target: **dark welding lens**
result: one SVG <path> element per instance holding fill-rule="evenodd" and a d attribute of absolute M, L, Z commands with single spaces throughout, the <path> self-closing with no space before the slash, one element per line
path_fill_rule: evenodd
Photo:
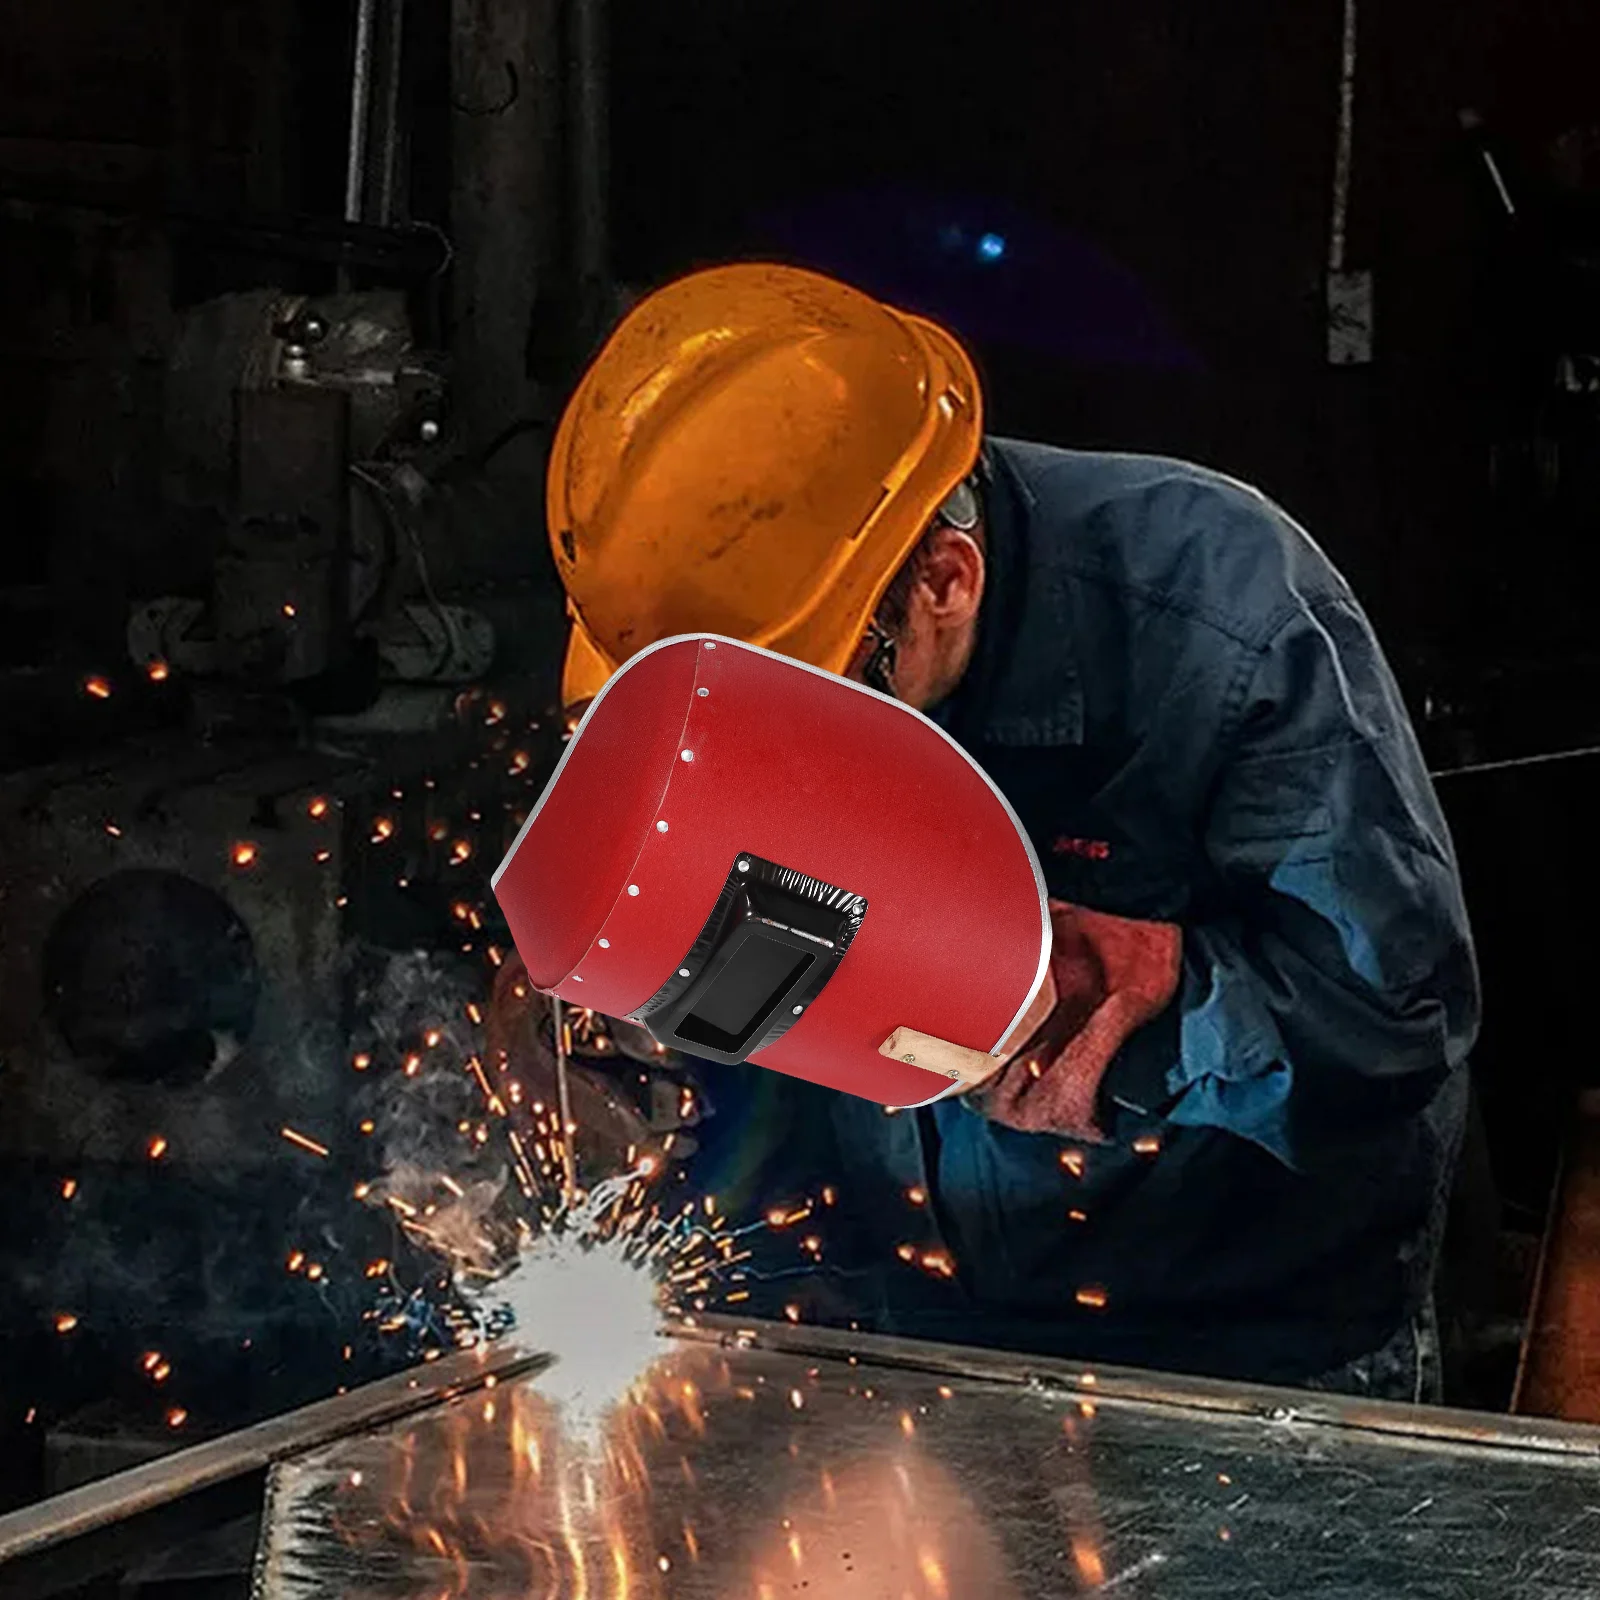
<path fill-rule="evenodd" d="M 692 1008 L 677 1024 L 678 1036 L 729 1053 L 742 1051 L 749 1043 L 757 1025 L 770 1016 L 774 1006 L 791 990 L 816 959 L 808 954 L 797 958 L 793 948 L 753 933 L 744 937 Z"/>
<path fill-rule="evenodd" d="M 779 1038 L 816 1000 L 844 956 L 868 908 L 864 897 L 747 853 L 737 855 L 709 920 L 670 980 L 630 1020 L 645 1024 L 660 1044 L 725 1063 L 738 1063 Z"/>

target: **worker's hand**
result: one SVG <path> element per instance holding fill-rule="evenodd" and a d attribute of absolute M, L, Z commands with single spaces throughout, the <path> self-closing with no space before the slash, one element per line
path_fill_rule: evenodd
<path fill-rule="evenodd" d="M 1174 924 L 1125 919 L 1051 900 L 1050 908 L 1054 933 L 1051 969 L 1057 995 L 1057 1005 L 1041 1027 L 977 1096 L 982 1110 L 995 1120 L 1022 1131 L 1049 1132 L 1096 1142 L 1104 1137 L 1095 1120 L 1099 1085 L 1112 1059 L 1129 1037 L 1171 1003 L 1178 987 L 1181 958 L 1181 930 Z"/>

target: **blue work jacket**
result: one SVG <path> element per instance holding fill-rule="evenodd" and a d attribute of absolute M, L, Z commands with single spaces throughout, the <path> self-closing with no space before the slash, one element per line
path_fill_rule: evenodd
<path fill-rule="evenodd" d="M 1341 575 L 1296 523 L 1253 489 L 1183 462 L 990 440 L 983 464 L 989 571 L 974 660 L 956 693 L 933 713 L 1006 793 L 1033 841 L 1052 897 L 1121 916 L 1178 922 L 1184 933 L 1179 996 L 1120 1051 L 1103 1083 L 1103 1146 L 1014 1131 L 988 1119 L 975 1099 L 898 1113 L 747 1067 L 721 1077 L 722 1095 L 754 1095 L 736 1115 L 744 1155 L 763 1149 L 762 1174 L 743 1176 L 761 1204 L 829 1182 L 835 1200 L 801 1230 L 821 1229 L 823 1266 L 797 1276 L 778 1235 L 759 1254 L 754 1311 L 800 1300 L 809 1315 L 916 1336 L 1277 1382 L 1313 1376 L 1383 1344 L 1428 1293 L 1465 1106 L 1465 1063 L 1479 1020 L 1477 972 L 1452 844 L 1398 689 L 1368 621 Z"/>

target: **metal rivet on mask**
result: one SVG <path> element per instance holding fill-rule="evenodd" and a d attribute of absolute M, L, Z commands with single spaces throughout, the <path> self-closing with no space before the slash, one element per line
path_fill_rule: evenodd
<path fill-rule="evenodd" d="M 629 885 L 627 891 L 630 896 L 638 896 L 640 892 L 638 885 Z"/>

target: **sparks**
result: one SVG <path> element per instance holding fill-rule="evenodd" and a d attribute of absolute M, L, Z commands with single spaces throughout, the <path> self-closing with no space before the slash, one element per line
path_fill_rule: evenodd
<path fill-rule="evenodd" d="M 281 1138 L 321 1158 L 327 1158 L 330 1152 L 328 1147 L 286 1125 L 280 1129 Z"/>
<path fill-rule="evenodd" d="M 165 1154 L 169 1148 L 168 1141 L 164 1136 L 156 1135 L 151 1138 L 147 1145 L 147 1155 L 150 1160 L 160 1160 Z"/>
<path fill-rule="evenodd" d="M 110 699 L 112 692 L 112 687 L 108 680 L 99 676 L 93 676 L 85 680 L 83 687 L 86 694 L 93 698 L 104 700 Z"/>
<path fill-rule="evenodd" d="M 170 675 L 170 669 L 168 663 L 163 660 L 158 659 L 148 662 L 146 669 L 147 676 L 152 683 L 166 682 Z"/>
<path fill-rule="evenodd" d="M 186 1409 L 179 1407 L 173 1407 L 166 1414 L 166 1423 L 169 1428 L 176 1429 L 182 1427 L 188 1416 Z"/>
<path fill-rule="evenodd" d="M 54 1325 L 58 1334 L 65 1334 L 76 1328 L 79 1322 L 78 1316 L 73 1313 L 58 1313 L 55 1318 Z"/>
<path fill-rule="evenodd" d="M 73 1199 L 78 1189 L 78 1181 L 73 1178 L 66 1178 L 61 1182 L 60 1192 L 63 1199 L 69 1201 Z"/>
<path fill-rule="evenodd" d="M 256 844 L 249 841 L 239 841 L 232 846 L 231 858 L 235 866 L 241 868 L 247 868 L 253 865 L 258 857 L 258 848 Z"/>
<path fill-rule="evenodd" d="M 1103 1309 L 1108 1303 L 1107 1291 L 1102 1287 L 1090 1285 L 1079 1288 L 1074 1295 L 1077 1303 L 1088 1308 Z"/>
<path fill-rule="evenodd" d="M 319 796 L 312 799 L 307 806 L 307 814 L 313 819 L 320 819 L 327 815 L 329 808 L 329 800 L 325 797 Z"/>

